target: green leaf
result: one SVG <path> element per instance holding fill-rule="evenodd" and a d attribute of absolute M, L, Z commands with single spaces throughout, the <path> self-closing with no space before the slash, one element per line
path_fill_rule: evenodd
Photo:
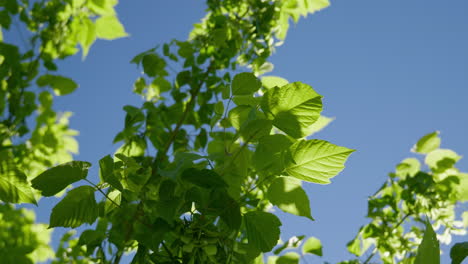
<path fill-rule="evenodd" d="M 306 130 L 308 135 L 311 135 L 321 131 L 322 130 L 332 122 L 335 118 L 331 118 L 321 115 L 316 122 L 309 126 Z"/>
<path fill-rule="evenodd" d="M 256 119 L 258 120 L 254 120 L 250 121 L 242 128 L 240 132 L 242 136 L 246 142 L 252 142 L 269 135 L 272 129 L 272 123 L 270 120 L 262 119 Z"/>
<path fill-rule="evenodd" d="M 452 168 L 455 163 L 461 158 L 458 154 L 453 151 L 449 149 L 437 149 L 432 151 L 428 154 L 427 155 L 425 159 L 425 162 L 433 171 L 438 172 L 442 172 L 446 170 L 447 169 Z"/>
<path fill-rule="evenodd" d="M 7 203 L 32 203 L 37 205 L 32 189 L 29 183 L 25 174 L 18 169 L 11 162 L 5 161 L 7 162 L 0 161 L 0 201 Z"/>
<path fill-rule="evenodd" d="M 344 169 L 344 164 L 348 157 L 354 150 L 332 144 L 326 141 L 320 140 L 300 140 L 291 146 L 289 150 L 283 157 L 284 168 L 287 174 L 296 178 L 310 182 L 322 184 L 329 184 L 330 180 L 329 179 L 335 176 Z"/>
<path fill-rule="evenodd" d="M 322 245 L 320 240 L 314 237 L 311 237 L 307 239 L 302 248 L 302 253 L 304 254 L 311 253 L 309 254 L 314 254 L 320 256 L 322 256 Z"/>
<path fill-rule="evenodd" d="M 95 42 L 96 38 L 96 25 L 88 18 L 84 18 L 81 22 L 81 27 L 79 33 L 79 41 L 82 47 L 83 57 L 84 58 L 86 57 L 92 44 Z"/>
<path fill-rule="evenodd" d="M 242 126 L 248 119 L 249 114 L 253 108 L 249 106 L 243 105 L 234 108 L 229 111 L 228 118 L 233 127 L 239 130 Z"/>
<path fill-rule="evenodd" d="M 459 180 L 459 184 L 457 186 L 457 191 L 458 195 L 457 197 L 460 202 L 463 202 L 468 201 L 468 173 L 459 173 L 458 176 Z"/>
<path fill-rule="evenodd" d="M 438 137 L 439 132 L 437 131 L 436 131 L 431 133 L 427 134 L 420 139 L 412 149 L 413 152 L 421 153 L 422 154 L 426 154 L 430 152 L 439 148 L 441 143 L 441 141 L 440 137 Z"/>
<path fill-rule="evenodd" d="M 421 243 L 418 248 L 416 258 L 414 264 L 440 264 L 440 254 L 439 243 L 435 233 L 430 222 L 428 220 L 426 223 L 426 229 L 424 233 L 423 239 Z"/>
<path fill-rule="evenodd" d="M 92 224 L 96 219 L 98 215 L 98 206 L 95 200 L 94 194 L 95 190 L 93 187 L 87 186 L 80 186 L 68 192 L 66 196 L 52 209 L 49 228 L 61 226 L 62 227 L 70 227 L 75 228 L 85 223 Z"/>
<path fill-rule="evenodd" d="M 152 53 L 145 55 L 142 60 L 142 64 L 144 72 L 150 77 L 154 77 L 161 73 L 166 65 L 166 62 L 161 58 L 157 55 L 153 53 Z"/>
<path fill-rule="evenodd" d="M 38 176 L 32 180 L 32 187 L 36 189 L 41 191 L 43 196 L 52 196 L 56 194 L 64 189 L 69 185 L 73 183 L 86 178 L 88 171 L 88 169 L 91 165 L 91 163 L 82 161 L 73 161 L 71 162 L 65 163 L 49 169 L 45 171 Z"/>
<path fill-rule="evenodd" d="M 450 256 L 452 260 L 451 264 L 460 264 L 468 255 L 468 242 L 464 242 L 460 243 L 456 243 L 451 249 L 450 252 Z"/>
<path fill-rule="evenodd" d="M 268 189 L 267 196 L 271 203 L 279 208 L 285 212 L 300 216 L 306 217 L 312 220 L 314 220 L 311 215 L 310 204 L 308 197 L 304 190 L 302 189 L 300 181 L 293 178 L 287 177 L 280 177 L 275 179 Z"/>
<path fill-rule="evenodd" d="M 54 93 L 58 96 L 66 95 L 72 93 L 78 86 L 72 79 L 65 77 L 57 75 L 46 74 L 41 76 L 36 80 L 37 85 L 40 87 L 49 86 L 53 89 Z"/>
<path fill-rule="evenodd" d="M 329 0 L 306 0 L 305 2 L 307 9 L 309 13 L 313 13 L 321 10 L 329 6 L 330 4 Z"/>
<path fill-rule="evenodd" d="M 417 174 L 420 170 L 421 169 L 421 165 L 419 161 L 415 158 L 407 158 L 397 165 L 396 170 L 396 175 L 401 178 L 403 179 L 407 176 L 413 176 Z"/>
<path fill-rule="evenodd" d="M 253 162 L 255 167 L 259 172 L 267 170 L 274 172 L 279 173 L 283 170 L 282 164 L 281 153 L 289 148 L 293 143 L 291 139 L 284 135 L 280 134 L 266 136 L 260 139 L 254 154 L 253 157 Z"/>
<path fill-rule="evenodd" d="M 465 227 L 468 227 L 468 211 L 466 211 L 462 213 L 462 220 Z"/>
<path fill-rule="evenodd" d="M 200 187 L 209 189 L 214 188 L 225 188 L 229 186 L 225 182 L 217 173 L 212 170 L 204 169 L 201 170 L 193 168 L 189 168 L 184 170 L 181 176 L 182 180 L 189 182 Z"/>
<path fill-rule="evenodd" d="M 298 264 L 300 259 L 300 257 L 298 253 L 294 252 L 288 252 L 276 259 L 276 264 Z"/>
<path fill-rule="evenodd" d="M 257 79 L 254 74 L 248 72 L 244 72 L 236 75 L 234 77 L 231 85 L 232 95 L 236 96 L 237 95 L 250 95 L 254 93 L 260 88 L 262 84 L 261 84 L 260 80 Z"/>
<path fill-rule="evenodd" d="M 276 87 L 281 87 L 289 83 L 286 79 L 280 77 L 274 76 L 265 76 L 261 78 L 261 81 L 264 87 L 268 89 L 270 89 Z"/>
<path fill-rule="evenodd" d="M 107 16 L 102 16 L 97 19 L 95 23 L 96 27 L 96 36 L 99 38 L 103 39 L 112 40 L 114 39 L 128 36 L 123 26 L 115 15 L 109 15 Z"/>
<path fill-rule="evenodd" d="M 259 211 L 255 211 L 253 212 L 249 212 L 244 215 L 244 220 L 247 231 L 247 235 L 250 245 L 256 248 L 262 252 L 270 252 L 277 243 L 279 239 L 281 222 L 276 216 L 270 213 Z"/>
<path fill-rule="evenodd" d="M 299 82 L 295 82 L 281 87 L 276 87 L 269 90 L 264 94 L 261 103 L 261 107 L 267 116 L 269 118 L 273 119 L 273 125 L 285 132 L 287 134 L 295 138 L 299 138 L 307 136 L 309 132 L 308 129 L 311 125 L 317 121 L 322 110 L 321 96 L 314 91 L 311 86 Z"/>

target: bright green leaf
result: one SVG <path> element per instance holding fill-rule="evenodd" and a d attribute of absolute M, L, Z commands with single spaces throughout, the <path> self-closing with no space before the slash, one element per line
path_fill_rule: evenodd
<path fill-rule="evenodd" d="M 103 39 L 112 40 L 114 39 L 128 36 L 123 26 L 115 15 L 110 15 L 108 16 L 103 16 L 97 19 L 95 23 L 96 27 L 96 36 L 99 38 Z"/>
<path fill-rule="evenodd" d="M 449 149 L 437 149 L 428 153 L 425 159 L 425 162 L 429 167 L 437 172 L 441 172 L 449 168 L 453 167 L 453 166 L 461 157 L 453 151 Z"/>
<path fill-rule="evenodd" d="M 468 211 L 466 211 L 462 213 L 462 220 L 465 227 L 468 227 Z"/>
<path fill-rule="evenodd" d="M 300 259 L 300 257 L 298 253 L 294 252 L 288 252 L 276 259 L 276 264 L 298 264 Z"/>
<path fill-rule="evenodd" d="M 441 140 L 439 136 L 438 137 L 439 132 L 435 130 L 435 132 L 427 134 L 420 139 L 415 145 L 412 149 L 412 151 L 423 154 L 426 154 L 440 147 Z"/>
<path fill-rule="evenodd" d="M 281 87 L 289 83 L 286 79 L 280 77 L 274 76 L 265 76 L 261 78 L 261 81 L 264 87 L 268 89 L 270 89 L 276 87 Z"/>
<path fill-rule="evenodd" d="M 72 79 L 65 77 L 57 75 L 46 74 L 41 76 L 36 80 L 37 85 L 40 87 L 46 86 L 50 86 L 53 90 L 56 95 L 59 96 L 66 95 L 71 93 L 79 86 Z"/>
<path fill-rule="evenodd" d="M 320 140 L 300 140 L 291 146 L 289 151 L 283 157 L 283 161 L 285 170 L 289 175 L 305 181 L 322 184 L 326 184 L 331 183 L 329 179 L 335 176 L 344 169 L 344 164 L 348 157 L 354 150 L 332 144 L 326 141 Z"/>
<path fill-rule="evenodd" d="M 314 237 L 311 237 L 307 239 L 302 248 L 302 253 L 304 254 L 308 253 L 313 254 L 320 256 L 322 256 L 322 245 L 320 240 Z"/>
<path fill-rule="evenodd" d="M 9 162 L 7 160 L 6 162 L 0 161 L 0 201 L 8 203 L 32 203 L 37 205 L 32 189 L 27 179 L 26 175 L 19 170 Z"/>
<path fill-rule="evenodd" d="M 306 132 L 309 136 L 311 135 L 321 131 L 322 130 L 332 122 L 335 118 L 331 118 L 321 115 L 316 122 L 309 126 L 305 131 L 308 131 Z"/>
<path fill-rule="evenodd" d="M 246 226 L 247 232 L 247 236 L 249 241 L 249 245 L 253 246 L 262 252 L 270 252 L 277 243 L 279 239 L 281 222 L 276 216 L 270 213 L 259 211 L 255 211 L 253 212 L 249 212 L 244 215 L 244 221 Z"/>
<path fill-rule="evenodd" d="M 85 223 L 92 224 L 96 219 L 98 215 L 98 206 L 94 196 L 95 188 L 88 186 L 80 186 L 68 192 L 66 196 L 52 209 L 49 228 L 58 226 L 75 228 Z"/>
<path fill-rule="evenodd" d="M 261 86 L 261 81 L 256 78 L 254 74 L 247 72 L 246 72 L 235 75 L 231 85 L 232 93 L 232 95 L 250 95 L 256 92 Z"/>
<path fill-rule="evenodd" d="M 450 264 L 460 264 L 468 255 L 468 242 L 463 242 L 461 243 L 457 243 L 451 248 L 450 252 L 450 256 L 452 260 L 452 263 Z"/>
<path fill-rule="evenodd" d="M 303 216 L 313 220 L 311 215 L 310 204 L 308 197 L 304 190 L 302 189 L 301 182 L 293 178 L 287 177 L 280 177 L 275 179 L 268 189 L 267 196 L 271 203 L 276 206 L 285 212 L 300 216 Z"/>
<path fill-rule="evenodd" d="M 421 167 L 420 161 L 415 158 L 407 158 L 397 165 L 396 170 L 396 175 L 401 178 L 406 178 L 406 176 L 413 176 L 420 171 Z"/>
<path fill-rule="evenodd" d="M 88 162 L 80 161 L 74 161 L 65 163 L 49 169 L 45 171 L 32 180 L 32 187 L 36 189 L 41 191 L 43 196 L 52 196 L 56 194 L 64 189 L 69 185 L 73 183 L 86 178 L 88 172 L 88 168 L 92 165 Z"/>
<path fill-rule="evenodd" d="M 424 233 L 423 239 L 420 245 L 419 245 L 416 257 L 414 264 L 440 264 L 440 254 L 439 243 L 435 233 L 430 222 L 428 220 L 426 223 L 426 229 Z"/>
<path fill-rule="evenodd" d="M 322 110 L 321 96 L 314 91 L 311 86 L 299 82 L 295 82 L 281 87 L 276 87 L 269 90 L 264 94 L 261 103 L 261 107 L 269 119 L 272 118 L 275 126 L 294 138 L 300 138 L 308 135 L 308 129 L 313 123 L 317 121 Z"/>
<path fill-rule="evenodd" d="M 459 173 L 458 176 L 459 180 L 460 180 L 458 185 L 457 188 L 458 198 L 460 202 L 463 202 L 468 201 L 468 173 Z"/>
<path fill-rule="evenodd" d="M 79 41 L 82 47 L 83 57 L 84 58 L 86 57 L 92 44 L 95 42 L 96 38 L 96 25 L 88 18 L 84 18 L 81 22 L 81 27 L 79 33 Z"/>

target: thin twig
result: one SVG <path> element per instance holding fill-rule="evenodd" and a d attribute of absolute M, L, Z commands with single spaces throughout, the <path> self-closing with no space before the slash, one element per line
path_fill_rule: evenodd
<path fill-rule="evenodd" d="M 102 194 L 104 195 L 106 199 L 107 199 L 115 205 L 120 208 L 122 207 L 113 200 L 105 193 L 103 192 L 101 188 L 96 185 L 92 182 L 85 178 L 84 180 L 89 183 L 95 188 Z"/>

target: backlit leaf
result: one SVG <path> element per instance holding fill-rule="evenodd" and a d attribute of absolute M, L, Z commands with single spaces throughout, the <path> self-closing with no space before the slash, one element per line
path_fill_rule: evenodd
<path fill-rule="evenodd" d="M 322 245 L 320 240 L 314 237 L 311 237 L 307 239 L 302 248 L 302 253 L 304 254 L 308 253 L 313 254 L 320 256 L 322 256 Z"/>
<path fill-rule="evenodd" d="M 289 83 L 286 79 L 280 77 L 274 76 L 265 76 L 261 78 L 261 81 L 264 87 L 268 89 L 270 89 L 276 87 L 281 87 Z"/>
<path fill-rule="evenodd" d="M 19 170 L 11 163 L 7 161 L 0 161 L 0 201 L 8 203 L 32 203 L 37 205 L 32 189 L 27 179 L 26 175 Z"/>
<path fill-rule="evenodd" d="M 426 154 L 440 147 L 441 140 L 438 136 L 439 132 L 435 131 L 424 136 L 418 141 L 412 149 L 412 151 L 423 154 Z"/>
<path fill-rule="evenodd" d="M 250 95 L 257 91 L 261 86 L 261 82 L 257 79 L 253 73 L 246 72 L 235 75 L 231 85 L 232 93 L 232 95 Z"/>
<path fill-rule="evenodd" d="M 103 39 L 112 40 L 114 39 L 128 36 L 123 26 L 115 15 L 109 15 L 107 16 L 102 16 L 97 19 L 95 23 L 96 27 L 96 36 L 99 38 Z"/>
<path fill-rule="evenodd" d="M 41 191 L 43 196 L 52 196 L 56 194 L 64 189 L 69 185 L 73 183 L 86 178 L 88 172 L 88 168 L 92 165 L 88 162 L 80 161 L 74 161 L 65 163 L 49 169 L 45 171 L 32 180 L 32 187 L 36 189 Z"/>
<path fill-rule="evenodd" d="M 49 228 L 58 226 L 75 228 L 85 223 L 92 224 L 96 219 L 98 215 L 98 206 L 96 202 L 94 194 L 95 190 L 93 187 L 87 186 L 80 186 L 68 192 L 66 196 L 52 209 Z"/>
<path fill-rule="evenodd" d="M 310 182 L 322 184 L 326 184 L 330 183 L 330 178 L 335 176 L 344 169 L 344 164 L 348 157 L 354 150 L 332 144 L 326 141 L 320 140 L 300 140 L 291 146 L 289 151 L 283 156 L 284 168 L 288 175 Z"/>
<path fill-rule="evenodd" d="M 261 102 L 261 107 L 267 117 L 273 119 L 273 125 L 280 129 L 289 135 L 295 138 L 300 138 L 308 135 L 308 129 L 313 123 L 317 121 L 322 110 L 322 105 L 321 96 L 314 91 L 311 86 L 298 82 L 294 82 L 281 87 L 275 87 L 267 91 L 264 95 Z"/>
<path fill-rule="evenodd" d="M 275 179 L 268 189 L 267 196 L 271 203 L 276 206 L 285 212 L 300 216 L 303 216 L 313 220 L 311 215 L 310 204 L 308 197 L 304 190 L 302 189 L 301 182 L 293 178 L 287 177 L 280 177 Z"/>

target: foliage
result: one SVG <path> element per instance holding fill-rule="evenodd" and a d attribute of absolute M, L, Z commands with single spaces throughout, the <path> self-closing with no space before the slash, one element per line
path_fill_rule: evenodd
<path fill-rule="evenodd" d="M 356 238 L 348 243 L 348 250 L 357 256 L 364 256 L 366 252 L 371 251 L 370 255 L 365 259 L 364 263 L 368 263 L 377 253 L 383 263 L 430 263 L 426 261 L 417 260 L 420 253 L 418 247 L 419 243 L 432 239 L 430 234 L 433 226 L 435 230 L 441 230 L 437 237 L 441 243 L 450 244 L 452 235 L 461 235 L 466 234 L 466 224 L 456 218 L 456 204 L 467 200 L 466 195 L 468 186 L 466 182 L 467 174 L 459 171 L 454 165 L 461 157 L 451 150 L 439 148 L 441 140 L 436 132 L 425 135 L 419 140 L 413 149 L 416 153 L 424 156 L 424 162 L 430 170 L 425 172 L 418 158 L 407 158 L 397 165 L 395 172 L 389 174 L 389 178 L 373 196 L 369 197 L 367 217 L 371 218 L 371 222 L 361 227 Z M 432 252 L 431 247 L 427 246 L 423 250 Z M 436 259 L 435 255 L 428 258 Z"/>
<path fill-rule="evenodd" d="M 84 59 L 96 39 L 112 39 L 128 36 L 113 10 L 118 0 L 0 1 L 1 29 L 9 30 L 12 23 L 22 23 L 28 30 L 29 37 L 23 48 L 1 41 L 0 47 L 0 201 L 0 224 L 27 238 L 0 247 L 7 264 L 20 259 L 27 263 L 53 258 L 53 263 L 119 263 L 124 253 L 134 252 L 133 263 L 264 263 L 263 253 L 272 251 L 276 255 L 268 257 L 268 263 L 297 263 L 306 254 L 323 255 L 321 241 L 314 237 L 296 236 L 284 243 L 279 241 L 281 221 L 270 210 L 274 205 L 285 212 L 313 220 L 307 194 L 302 187 L 303 181 L 327 185 L 344 168 L 344 163 L 354 150 L 310 137 L 333 120 L 322 115 L 322 96 L 309 85 L 273 76 L 258 77 L 273 69 L 268 59 L 285 38 L 290 22 L 329 6 L 326 0 L 281 0 L 273 1 L 251 0 L 207 0 L 208 14 L 196 25 L 186 41 L 174 40 L 140 53 L 130 61 L 143 70 L 132 88 L 145 102 L 140 106 L 124 105 L 125 119 L 122 130 L 114 137 L 114 143 L 122 144 L 116 153 L 91 162 L 99 166 L 99 183 L 93 183 L 88 177 L 89 161 L 72 161 L 72 154 L 77 152 L 76 132 L 68 127 L 69 113 L 58 114 L 52 109 L 54 97 L 73 93 L 79 86 L 70 78 L 57 74 L 56 61 L 77 53 L 80 45 Z M 369 201 L 370 224 L 362 227 L 357 237 L 349 245 L 349 250 L 360 257 L 371 245 L 384 263 L 392 263 L 405 257 L 406 264 L 435 253 L 435 234 L 425 217 L 446 229 L 439 239 L 445 243 L 452 234 L 464 231 L 455 219 L 454 208 L 456 202 L 466 200 L 468 174 L 461 173 L 453 165 L 461 158 L 451 150 L 439 149 L 440 140 L 436 133 L 428 134 L 415 145 L 415 151 L 426 155 L 425 161 L 431 172 L 421 172 L 419 160 L 408 159 L 399 164 L 396 171 Z M 9 203 L 35 203 L 41 198 L 65 194 L 51 211 L 49 227 L 77 227 L 91 223 L 90 228 L 77 235 L 73 231 L 65 234 L 54 257 L 48 246 L 48 236 L 25 209 L 14 209 Z M 405 234 L 405 223 L 426 223 L 426 235 L 415 225 Z M 453 258 L 458 260 L 465 256 L 463 244 L 453 249 Z M 172 74 L 167 70 L 177 62 L 183 70 Z M 302 246 L 300 254 L 290 250 Z M 80 186 L 65 190 L 79 181 Z M 13 236 L 9 232 L 0 234 L 4 237 Z M 420 250 L 415 250 L 422 238 Z"/>

